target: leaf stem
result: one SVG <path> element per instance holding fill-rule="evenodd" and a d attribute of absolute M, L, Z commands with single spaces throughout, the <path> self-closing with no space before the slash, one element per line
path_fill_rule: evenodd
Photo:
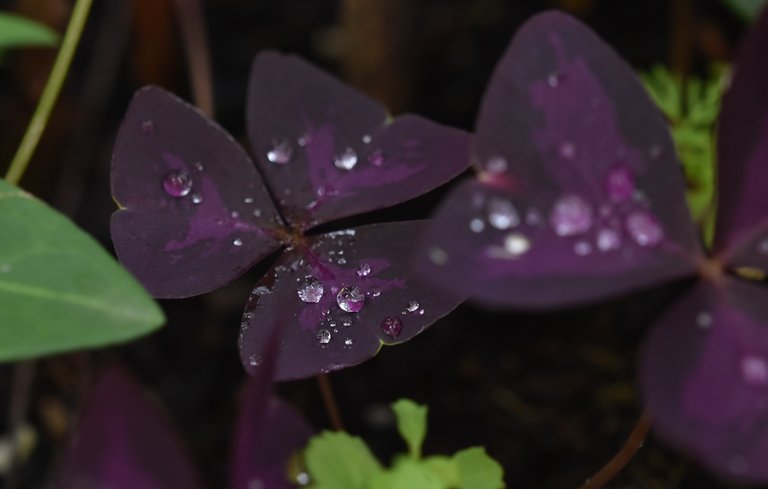
<path fill-rule="evenodd" d="M 581 485 L 579 489 L 597 489 L 601 488 L 616 476 L 630 461 L 642 446 L 652 424 L 652 418 L 646 409 L 641 415 L 632 430 L 625 444 L 617 454 L 595 474 Z"/>
<path fill-rule="evenodd" d="M 215 112 L 210 54 L 202 7 L 200 0 L 174 0 L 177 13 L 185 51 L 195 104 L 207 115 L 213 119 Z"/>
<path fill-rule="evenodd" d="M 19 455 L 18 436 L 25 421 L 30 401 L 36 366 L 36 360 L 25 360 L 17 364 L 14 369 L 9 413 L 8 416 L 8 424 L 9 436 L 12 442 L 11 466 L 6 478 L 6 485 L 7 489 L 15 489 L 19 483 L 19 474 L 18 469 L 20 461 Z"/>
<path fill-rule="evenodd" d="M 337 431 L 344 431 L 344 428 L 339 408 L 337 403 L 328 377 L 324 374 L 321 374 L 316 377 L 326 411 L 330 420 L 332 428 Z"/>
<path fill-rule="evenodd" d="M 15 155 L 6 173 L 5 180 L 13 184 L 18 184 L 24 173 L 39 142 L 67 75 L 91 7 L 92 0 L 77 0 L 74 7 L 59 51 L 37 106 Z"/>

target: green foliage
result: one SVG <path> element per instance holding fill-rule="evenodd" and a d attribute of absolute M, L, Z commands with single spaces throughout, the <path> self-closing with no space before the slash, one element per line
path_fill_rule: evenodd
<path fill-rule="evenodd" d="M 134 338 L 154 330 L 163 324 L 164 318 L 160 309 L 131 275 L 127 272 L 94 240 L 75 226 L 71 221 L 31 195 L 0 179 L 0 310 L 0 361 L 14 360 L 87 347 L 97 347 Z"/>
<path fill-rule="evenodd" d="M 473 447 L 458 452 L 452 457 L 441 456 L 421 457 L 421 448 L 427 429 L 427 408 L 404 398 L 392 404 L 392 408 L 397 418 L 398 429 L 409 448 L 409 453 L 396 456 L 391 468 L 385 468 L 376 460 L 362 440 L 342 432 L 325 432 L 311 439 L 304 453 L 304 458 L 313 489 L 504 489 L 503 471 L 500 465 L 488 455 L 483 447 Z"/>
<path fill-rule="evenodd" d="M 668 119 L 678 154 L 684 168 L 688 185 L 687 194 L 688 203 L 695 221 L 701 224 L 706 241 L 710 243 L 714 230 L 716 150 L 715 139 L 715 127 L 720 107 L 720 101 L 727 81 L 728 73 L 727 69 L 716 69 L 708 79 L 689 78 L 685 82 L 665 68 L 657 66 L 648 73 L 642 74 L 642 78 L 650 95 Z"/>
<path fill-rule="evenodd" d="M 27 46 L 54 46 L 58 44 L 59 40 L 59 35 L 48 27 L 20 16 L 4 12 L 0 12 L 0 55 L 8 48 Z"/>
<path fill-rule="evenodd" d="M 737 14 L 746 20 L 753 21 L 757 19 L 761 12 L 768 4 L 768 0 L 723 0 L 723 2 Z"/>

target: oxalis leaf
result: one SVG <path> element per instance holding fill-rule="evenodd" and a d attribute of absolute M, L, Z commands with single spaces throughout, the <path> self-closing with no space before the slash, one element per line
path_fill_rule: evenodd
<path fill-rule="evenodd" d="M 80 230 L 69 220 L 29 194 L 0 179 L 0 263 L 0 361 L 14 360 L 80 348 L 101 346 L 131 339 L 158 328 L 165 321 L 162 312 L 136 281 L 95 241 Z"/>
<path fill-rule="evenodd" d="M 397 418 L 397 424 L 398 430 L 401 436 L 407 443 L 411 457 L 417 459 L 421 457 L 421 449 L 427 430 L 427 418 L 428 408 L 407 399 L 401 399 L 392 404 L 392 408 Z"/>
<path fill-rule="evenodd" d="M 53 46 L 57 44 L 59 40 L 58 34 L 46 26 L 20 16 L 4 12 L 0 12 L 0 52 L 9 47 L 26 46 Z"/>
<path fill-rule="evenodd" d="M 313 489 L 366 489 L 370 479 L 383 470 L 380 464 L 372 454 L 363 440 L 343 432 L 324 432 L 311 440 L 305 454 L 307 467 L 311 475 Z"/>

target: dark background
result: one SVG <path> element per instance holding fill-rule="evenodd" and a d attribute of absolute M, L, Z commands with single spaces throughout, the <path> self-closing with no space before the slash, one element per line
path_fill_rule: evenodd
<path fill-rule="evenodd" d="M 402 449 L 386 406 L 399 397 L 410 397 L 431 407 L 425 454 L 450 453 L 471 445 L 483 445 L 504 467 L 509 488 L 573 489 L 615 455 L 642 410 L 635 384 L 637 352 L 650 320 L 684 285 L 680 285 L 590 308 L 539 315 L 492 313 L 466 305 L 406 345 L 385 349 L 366 364 L 330 376 L 347 430 L 364 437 L 383 460 Z M 388 105 L 393 113 L 416 112 L 441 122 L 472 130 L 476 109 L 493 67 L 517 28 L 531 15 L 546 8 L 562 8 L 582 18 L 638 70 L 662 63 L 682 72 L 703 72 L 710 63 L 730 59 L 745 25 L 716 0 L 576 0 L 544 1 L 482 0 L 208 0 L 203 6 L 211 57 L 217 120 L 237 137 L 243 136 L 245 89 L 252 57 L 264 48 L 299 53 Z M 266 268 L 264 263 L 225 288 L 198 298 L 163 302 L 170 322 L 159 333 L 125 346 L 48 358 L 38 363 L 28 416 L 39 433 L 38 445 L 22 471 L 20 487 L 42 488 L 90 381 L 106 363 L 126 364 L 164 403 L 212 488 L 226 487 L 230 438 L 237 390 L 244 376 L 235 347 L 241 312 L 251 287 Z M 192 92 L 173 0 L 97 0 L 68 82 L 22 185 L 55 205 L 109 247 L 108 220 L 115 207 L 109 193 L 109 158 L 116 130 L 133 91 L 147 83 L 159 84 L 190 100 Z M 0 65 L 0 171 L 10 161 L 45 82 L 55 52 L 43 49 L 14 50 Z M 622 474 L 608 488 L 722 488 L 727 487 L 652 436 Z M 320 429 L 330 426 L 314 379 L 278 385 L 278 391 Z M 0 9 L 17 10 L 64 32 L 72 2 L 64 0 L 0 1 Z M 427 216 L 444 189 L 408 204 L 367 216 L 363 222 Z M 0 414 L 4 420 L 13 397 L 11 365 L 0 367 Z"/>

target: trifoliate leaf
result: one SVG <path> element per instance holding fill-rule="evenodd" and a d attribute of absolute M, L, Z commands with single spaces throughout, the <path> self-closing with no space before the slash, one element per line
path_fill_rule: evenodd
<path fill-rule="evenodd" d="M 488 455 L 483 447 L 473 447 L 458 452 L 454 455 L 453 459 L 459 470 L 459 484 L 458 489 L 503 489 L 505 486 L 503 479 L 503 469 L 495 460 Z"/>
<path fill-rule="evenodd" d="M 392 408 L 397 418 L 397 425 L 399 433 L 408 446 L 411 457 L 417 459 L 421 457 L 421 448 L 426 434 L 427 426 L 427 416 L 428 408 L 424 406 L 407 399 L 401 399 L 392 404 Z"/>
<path fill-rule="evenodd" d="M 377 473 L 382 472 L 382 467 L 366 445 L 361 439 L 342 432 L 330 432 L 326 431 L 311 439 L 305 453 L 306 465 L 313 483 L 312 489 L 368 489 L 368 483 Z"/>

